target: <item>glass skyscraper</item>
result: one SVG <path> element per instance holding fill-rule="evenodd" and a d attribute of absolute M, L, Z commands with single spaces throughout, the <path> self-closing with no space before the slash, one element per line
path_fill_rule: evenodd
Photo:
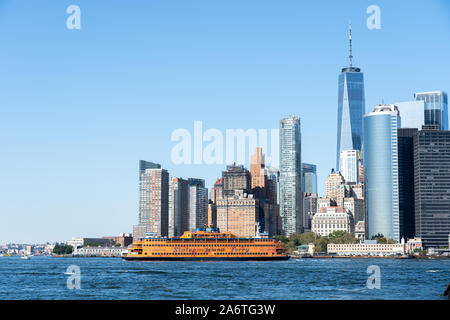
<path fill-rule="evenodd" d="M 350 66 L 342 69 L 339 79 L 338 88 L 338 110 L 337 135 L 336 171 L 340 169 L 340 153 L 344 150 L 356 150 L 361 151 L 362 143 L 362 121 L 365 110 L 365 106 L 364 83 L 363 74 L 360 69 L 352 66 L 351 35 L 351 28 L 350 31 Z"/>
<path fill-rule="evenodd" d="M 369 239 L 373 236 L 380 233 L 389 238 L 400 241 L 399 228 L 399 197 L 398 174 L 398 147 L 397 130 L 400 124 L 400 119 L 398 109 L 395 105 L 380 105 L 375 107 L 373 112 L 365 114 L 363 122 L 364 134 L 364 179 L 366 186 L 366 204 L 368 228 L 368 235 Z"/>
<path fill-rule="evenodd" d="M 304 163 L 302 165 L 302 173 L 303 177 L 302 182 L 302 188 L 303 192 L 314 194 L 317 194 L 317 180 L 316 165 L 312 164 Z"/>
<path fill-rule="evenodd" d="M 425 115 L 424 113 L 425 121 L 425 125 L 439 125 L 439 130 L 448 130 L 448 100 L 447 93 L 442 91 L 435 91 L 433 92 L 429 92 L 415 93 L 414 97 L 416 101 L 424 101 L 425 105 Z"/>
<path fill-rule="evenodd" d="M 302 195 L 302 174 L 301 151 L 301 141 L 300 118 L 293 116 L 280 120 L 280 130 L 279 134 L 280 140 L 280 187 L 280 197 L 279 201 L 280 207 L 280 214 L 283 232 L 287 236 L 292 234 L 301 232 Z"/>

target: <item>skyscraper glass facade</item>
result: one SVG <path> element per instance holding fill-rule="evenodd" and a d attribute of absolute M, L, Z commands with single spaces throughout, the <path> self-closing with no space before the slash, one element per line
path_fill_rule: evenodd
<path fill-rule="evenodd" d="M 347 183 L 358 183 L 360 178 L 359 176 L 360 164 L 360 152 L 357 150 L 342 150 L 340 156 L 340 166 L 339 170 Z"/>
<path fill-rule="evenodd" d="M 364 179 L 366 186 L 366 205 L 368 224 L 368 238 L 380 233 L 389 238 L 400 241 L 399 230 L 399 204 L 398 169 L 398 148 L 397 131 L 400 121 L 398 112 L 398 108 L 393 105 L 380 105 L 375 107 L 374 111 L 365 115 L 363 123 L 364 129 Z"/>
<path fill-rule="evenodd" d="M 300 118 L 291 116 L 280 121 L 280 134 L 279 132 L 280 141 L 280 197 L 279 201 L 280 205 L 280 215 L 283 232 L 288 236 L 294 233 L 299 233 L 301 229 L 302 195 L 302 176 L 301 153 L 301 141 Z"/>
<path fill-rule="evenodd" d="M 337 134 L 337 144 L 336 167 L 337 171 L 339 169 L 340 153 L 344 150 L 356 150 L 361 151 L 362 143 L 362 121 L 365 110 L 364 82 L 363 75 L 359 68 L 351 67 L 342 69 L 342 73 L 339 75 L 338 96 L 338 111 Z"/>
<path fill-rule="evenodd" d="M 414 97 L 416 101 L 424 101 L 425 105 L 425 111 L 424 116 L 426 125 L 439 125 L 439 130 L 448 130 L 448 100 L 447 93 L 442 91 L 436 91 L 430 92 L 415 93 Z"/>
<path fill-rule="evenodd" d="M 317 194 L 317 178 L 316 165 L 312 164 L 304 163 L 302 165 L 302 172 L 303 176 L 302 183 L 302 188 L 303 192 L 314 194 Z"/>

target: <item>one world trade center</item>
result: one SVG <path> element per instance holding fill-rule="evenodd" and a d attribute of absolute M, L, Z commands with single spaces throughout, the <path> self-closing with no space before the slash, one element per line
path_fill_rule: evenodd
<path fill-rule="evenodd" d="M 363 74 L 359 68 L 353 66 L 351 26 L 350 24 L 349 29 L 350 52 L 349 57 L 349 67 L 343 68 L 339 76 L 338 99 L 338 112 L 337 135 L 337 146 L 336 169 L 339 170 L 340 166 L 340 152 L 346 150 L 357 150 L 361 152 L 362 144 L 362 121 L 365 110 L 364 85 Z"/>

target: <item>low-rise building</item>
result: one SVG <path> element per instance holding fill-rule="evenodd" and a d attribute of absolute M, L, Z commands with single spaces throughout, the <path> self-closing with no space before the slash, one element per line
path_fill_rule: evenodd
<path fill-rule="evenodd" d="M 387 244 L 383 244 L 379 243 L 375 240 L 367 240 L 362 243 L 354 244 L 327 244 L 327 250 L 328 254 L 345 255 L 351 256 L 366 255 L 383 256 L 402 255 L 412 253 L 416 249 L 422 249 L 421 243 L 422 243 L 420 238 L 409 239 L 406 244 L 402 238 L 401 243 Z"/>
<path fill-rule="evenodd" d="M 84 247 L 80 248 L 75 248 L 72 254 L 73 256 L 84 257 L 120 257 L 127 252 L 127 248 L 123 247 Z"/>
<path fill-rule="evenodd" d="M 332 233 L 336 231 L 344 231 L 349 233 L 354 234 L 354 225 L 353 218 L 352 214 L 348 212 L 349 211 L 342 207 L 329 207 L 325 208 L 321 208 L 319 212 L 315 214 L 312 220 L 312 232 L 313 232 L 321 236 L 327 236 Z"/>

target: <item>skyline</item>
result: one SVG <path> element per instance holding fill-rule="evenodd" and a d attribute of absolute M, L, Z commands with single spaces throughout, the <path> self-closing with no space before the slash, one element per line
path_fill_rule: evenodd
<path fill-rule="evenodd" d="M 448 2 L 437 1 L 423 6 L 406 2 L 393 4 L 380 0 L 382 29 L 368 31 L 366 25 L 368 2 L 329 3 L 330 10 L 324 13 L 319 4 L 298 4 L 291 1 L 281 4 L 262 2 L 215 4 L 207 3 L 179 4 L 180 12 L 172 11 L 170 5 L 159 3 L 136 5 L 111 4 L 107 7 L 78 0 L 82 13 L 82 29 L 69 31 L 65 27 L 67 1 L 54 6 L 5 2 L 0 5 L 0 35 L 5 49 L 0 52 L 2 96 L 1 123 L 2 149 L 6 155 L 0 162 L 3 169 L 0 193 L 5 199 L 0 206 L 4 222 L 0 228 L 0 243 L 58 241 L 77 236 L 112 235 L 131 231 L 138 212 L 138 163 L 141 159 L 158 163 L 173 176 L 203 178 L 209 189 L 227 165 L 174 165 L 170 160 L 170 133 L 179 128 L 186 128 L 192 132 L 194 120 L 202 120 L 206 128 L 226 129 L 251 128 L 276 129 L 280 119 L 292 114 L 301 117 L 302 161 L 317 165 L 319 194 L 323 194 L 326 177 L 335 164 L 338 73 L 348 64 L 348 20 L 352 21 L 353 63 L 362 69 L 365 78 L 366 114 L 379 102 L 412 101 L 414 92 L 450 89 L 448 77 L 450 44 L 440 40 L 450 31 Z M 416 43 L 423 36 L 434 50 Z M 31 17 L 42 17 L 38 24 Z"/>

